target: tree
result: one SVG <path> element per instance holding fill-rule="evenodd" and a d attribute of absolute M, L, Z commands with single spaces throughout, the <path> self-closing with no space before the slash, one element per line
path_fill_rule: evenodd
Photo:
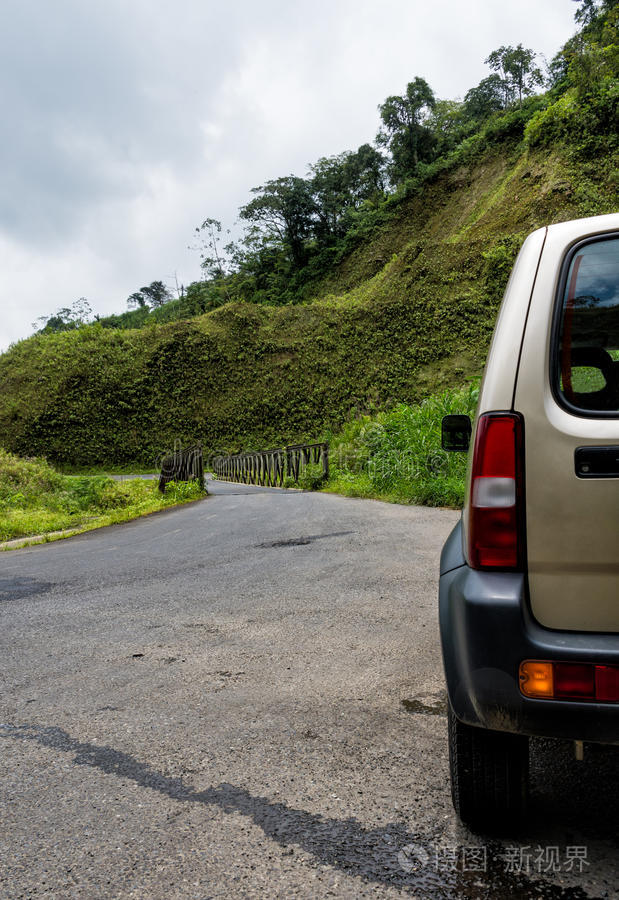
<path fill-rule="evenodd" d="M 207 218 L 194 230 L 200 239 L 200 244 L 189 249 L 199 249 L 201 260 L 201 267 L 207 276 L 206 280 L 218 285 L 215 293 L 222 293 L 226 302 L 232 299 L 228 288 L 227 279 L 238 268 L 239 260 L 242 255 L 239 247 L 230 240 L 222 249 L 220 236 L 222 231 L 222 226 L 220 221 L 213 218 Z M 209 302 L 212 306 L 213 291 L 209 296 Z M 225 232 L 230 235 L 230 229 Z"/>
<path fill-rule="evenodd" d="M 353 189 L 354 174 L 348 163 L 351 153 L 343 153 L 336 156 L 321 158 L 309 167 L 311 175 L 310 184 L 316 210 L 316 220 L 313 224 L 312 229 L 320 243 L 327 243 L 332 238 L 340 235 L 345 212 L 354 204 Z"/>
<path fill-rule="evenodd" d="M 263 185 L 253 189 L 254 199 L 240 209 L 240 217 L 256 226 L 268 244 L 275 244 L 284 248 L 294 268 L 301 268 L 307 260 L 307 242 L 311 236 L 317 211 L 310 183 L 304 179 L 292 175 L 269 181 Z"/>
<path fill-rule="evenodd" d="M 482 79 L 478 86 L 469 90 L 464 96 L 464 107 L 467 117 L 476 121 L 482 121 L 494 112 L 504 109 L 504 88 L 502 78 L 496 73 Z"/>
<path fill-rule="evenodd" d="M 384 146 L 388 148 L 392 158 L 392 178 L 396 182 L 415 172 L 420 161 L 430 159 L 433 143 L 432 134 L 425 121 L 429 113 L 435 106 L 436 102 L 434 94 L 427 82 L 423 78 L 417 77 L 408 84 L 404 96 L 390 96 L 378 107 L 382 123 L 376 139 L 379 146 Z"/>
<path fill-rule="evenodd" d="M 502 46 L 491 53 L 485 61 L 500 78 L 503 88 L 503 104 L 505 109 L 518 99 L 520 105 L 522 105 L 523 96 L 529 96 L 534 93 L 535 86 L 541 86 L 544 80 L 541 71 L 534 63 L 537 53 L 518 44 L 515 48 L 511 46 Z"/>
<path fill-rule="evenodd" d="M 154 281 L 149 285 L 141 288 L 141 293 L 147 297 L 152 308 L 156 308 L 162 306 L 167 302 L 172 299 L 172 294 L 163 281 L 159 280 L 160 281 Z"/>
<path fill-rule="evenodd" d="M 544 79 L 540 68 L 535 65 L 536 53 L 529 49 L 524 48 L 520 43 L 511 53 L 507 63 L 507 70 L 517 95 L 520 107 L 524 96 L 529 96 L 535 93 L 535 88 L 543 85 Z"/>
<path fill-rule="evenodd" d="M 575 15 L 575 20 L 583 25 L 580 31 L 567 41 L 563 48 L 557 53 L 548 66 L 548 82 L 550 87 L 562 93 L 574 87 L 579 98 L 593 95 L 600 89 L 605 93 L 604 82 L 613 93 L 612 86 L 616 80 L 617 67 L 619 11 L 619 3 L 615 0 L 574 0 L 582 5 Z"/>
<path fill-rule="evenodd" d="M 581 6 L 576 11 L 574 17 L 576 22 L 580 24 L 584 27 L 588 26 L 604 13 L 609 12 L 617 5 L 617 0 L 572 0 Z"/>
<path fill-rule="evenodd" d="M 579 97 L 593 99 L 596 105 L 601 101 L 607 108 L 608 119 L 606 124 L 616 131 L 616 96 L 617 74 L 619 63 L 619 5 L 616 0 L 613 5 L 606 3 L 595 7 L 597 13 L 573 40 L 566 52 L 568 63 L 568 83 L 575 88 Z"/>
<path fill-rule="evenodd" d="M 547 64 L 547 72 L 546 83 L 548 88 L 552 90 L 558 89 L 560 91 L 564 90 L 567 86 L 567 81 L 569 61 L 569 57 L 573 44 L 573 39 L 570 39 L 564 46 Z"/>
<path fill-rule="evenodd" d="M 127 299 L 127 304 L 130 309 L 135 308 L 147 308 L 147 304 L 145 295 L 140 291 L 131 294 Z"/>
<path fill-rule="evenodd" d="M 368 144 L 364 144 L 356 152 L 348 151 L 336 156 L 322 158 L 308 168 L 311 174 L 310 185 L 315 204 L 315 218 L 313 230 L 319 245 L 341 236 L 346 232 L 350 212 L 360 207 L 364 201 L 384 196 L 384 174 L 385 160 L 379 152 Z"/>
<path fill-rule="evenodd" d="M 356 205 L 367 200 L 381 199 L 386 189 L 385 176 L 385 165 L 386 161 L 383 155 L 371 145 L 367 143 L 360 146 L 356 152 L 348 154 L 345 164 L 348 174 L 348 178 Z"/>
<path fill-rule="evenodd" d="M 88 324 L 92 317 L 92 310 L 89 302 L 84 296 L 73 302 L 70 308 L 60 308 L 52 316 L 40 316 L 32 326 L 35 330 L 42 333 L 59 332 L 73 330 L 83 325 Z"/>
<path fill-rule="evenodd" d="M 200 249 L 201 266 L 210 280 L 220 280 L 228 276 L 231 272 L 230 254 L 234 247 L 231 242 L 222 249 L 220 236 L 222 231 L 222 226 L 220 221 L 213 218 L 207 218 L 194 230 L 200 237 L 201 242 L 196 249 Z M 228 228 L 227 234 L 231 233 Z"/>
<path fill-rule="evenodd" d="M 132 293 L 127 300 L 128 308 L 156 308 L 162 306 L 172 299 L 172 294 L 164 283 L 160 280 L 151 282 L 150 285 L 140 288 L 139 291 Z"/>
<path fill-rule="evenodd" d="M 434 149 L 436 155 L 441 156 L 447 153 L 455 147 L 471 129 L 464 103 L 450 100 L 437 100 L 433 109 L 427 118 L 427 125 L 434 137 L 436 143 Z"/>
<path fill-rule="evenodd" d="M 92 309 L 88 300 L 84 297 L 80 297 L 79 299 L 73 302 L 71 309 L 71 315 L 73 320 L 79 325 L 87 324 L 92 316 Z"/>
<path fill-rule="evenodd" d="M 495 73 L 501 87 L 502 99 L 502 108 L 507 108 L 513 100 L 513 88 L 509 74 L 506 67 L 509 55 L 513 48 L 502 46 L 491 53 L 484 61 Z"/>

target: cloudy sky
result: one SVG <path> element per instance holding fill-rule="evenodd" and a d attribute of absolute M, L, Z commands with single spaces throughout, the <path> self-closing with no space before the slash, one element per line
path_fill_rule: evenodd
<path fill-rule="evenodd" d="M 373 140 L 378 126 L 377 106 L 390 94 L 401 93 L 416 74 L 425 77 L 439 98 L 457 99 L 489 73 L 482 60 L 499 45 L 522 43 L 550 57 L 574 31 L 572 0 L 314 0 L 310 4 L 285 0 L 174 0 L 2 0 L 0 74 L 3 133 L 0 142 L 0 350 L 32 332 L 31 322 L 85 296 L 96 313 L 122 312 L 129 294 L 156 279 L 187 283 L 200 277 L 198 252 L 189 250 L 195 227 L 211 216 L 232 227 L 253 186 L 289 173 L 305 175 L 308 163 Z"/>

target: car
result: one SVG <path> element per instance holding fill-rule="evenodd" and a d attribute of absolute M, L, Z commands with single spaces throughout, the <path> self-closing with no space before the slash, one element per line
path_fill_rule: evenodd
<path fill-rule="evenodd" d="M 482 831 L 511 828 L 525 820 L 528 784 L 529 738 L 535 736 L 574 740 L 577 758 L 582 758 L 585 742 L 619 744 L 619 213 L 565 222 L 538 229 L 526 238 L 513 268 L 499 312 L 483 376 L 474 423 L 464 416 L 446 416 L 441 426 L 444 450 L 469 452 L 466 492 L 461 519 L 446 541 L 440 560 L 439 615 L 442 652 L 447 687 L 450 770 L 453 803 L 463 823 Z"/>

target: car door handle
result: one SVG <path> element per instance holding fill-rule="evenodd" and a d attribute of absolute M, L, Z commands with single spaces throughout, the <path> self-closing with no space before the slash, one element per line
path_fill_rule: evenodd
<path fill-rule="evenodd" d="M 614 446 L 589 446 L 576 448 L 574 455 L 575 461 L 575 473 L 580 478 L 619 478 L 619 445 Z"/>

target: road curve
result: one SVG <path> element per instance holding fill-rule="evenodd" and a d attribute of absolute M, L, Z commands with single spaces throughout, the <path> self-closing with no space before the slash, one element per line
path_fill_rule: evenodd
<path fill-rule="evenodd" d="M 532 831 L 510 846 L 587 846 L 585 871 L 537 871 L 505 873 L 508 847 L 485 842 L 456 824 L 449 797 L 445 707 L 436 618 L 436 583 L 439 549 L 458 516 L 453 511 L 399 506 L 327 495 L 210 482 L 211 496 L 202 502 L 59 542 L 0 555 L 0 596 L 2 671 L 0 705 L 0 896 L 5 897 L 171 898 L 244 897 L 605 897 L 619 882 L 612 839 L 619 823 L 615 757 L 601 750 L 574 764 L 562 746 L 540 744 L 534 759 L 551 767 L 537 777 Z M 470 866 L 483 850 L 484 865 Z"/>

